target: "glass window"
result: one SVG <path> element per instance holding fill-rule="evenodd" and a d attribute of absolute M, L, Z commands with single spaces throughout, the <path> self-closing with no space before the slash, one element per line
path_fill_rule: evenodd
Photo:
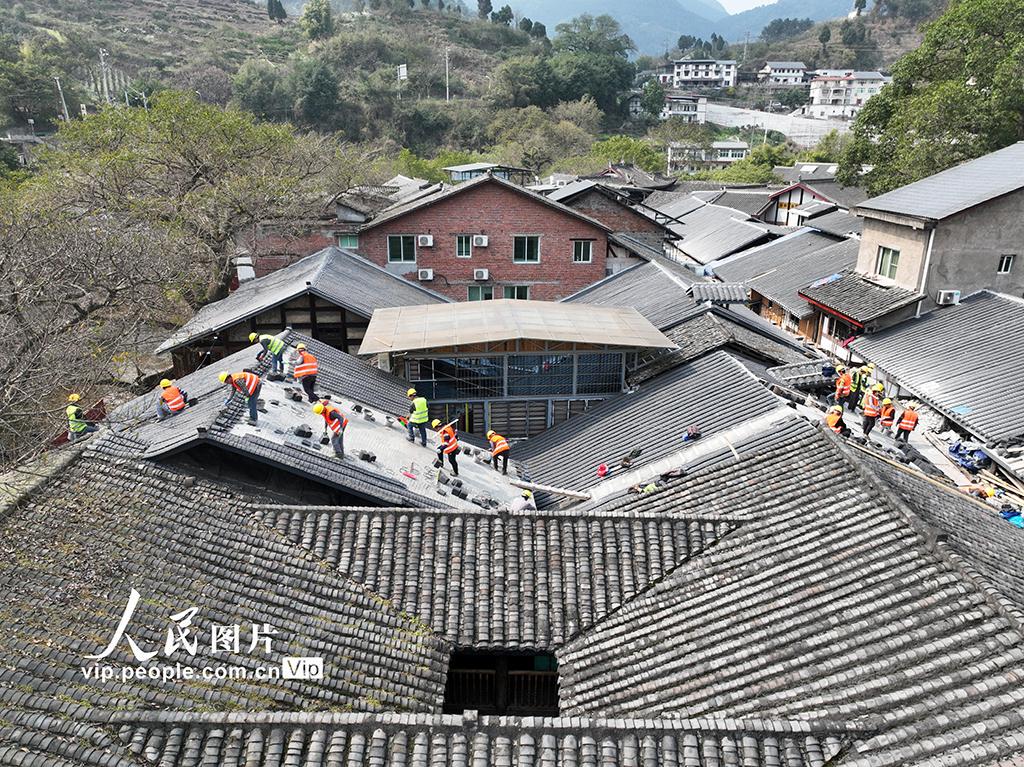
<path fill-rule="evenodd" d="M 900 251 L 880 245 L 876 263 L 876 273 L 884 277 L 891 279 L 895 279 L 898 267 Z"/>
<path fill-rule="evenodd" d="M 535 263 L 539 262 L 539 241 L 540 237 L 537 235 L 514 236 L 514 246 L 513 261 L 516 263 Z"/>
<path fill-rule="evenodd" d="M 415 243 L 415 237 L 411 235 L 388 235 L 388 261 L 393 263 L 400 262 L 416 262 Z"/>
<path fill-rule="evenodd" d="M 529 286 L 520 286 L 504 286 L 503 293 L 505 299 L 529 300 Z"/>
<path fill-rule="evenodd" d="M 471 301 L 488 300 L 493 299 L 493 286 L 487 285 L 474 285 L 468 287 L 467 301 Z"/>
<path fill-rule="evenodd" d="M 573 262 L 578 263 L 592 263 L 592 248 L 593 242 L 589 240 L 575 240 L 573 243 Z"/>
<path fill-rule="evenodd" d="M 472 235 L 456 235 L 456 256 L 459 258 L 470 258 L 472 254 Z"/>
<path fill-rule="evenodd" d="M 1000 256 L 997 272 L 999 274 L 1007 274 L 1011 272 L 1015 258 L 1015 254 L 1006 254 Z"/>
<path fill-rule="evenodd" d="M 573 380 L 573 356 L 569 354 L 557 354 L 553 355 L 513 355 L 508 358 L 508 396 L 547 396 L 572 394 Z"/>
<path fill-rule="evenodd" d="M 358 249 L 358 235 L 354 234 L 343 234 L 338 236 L 338 247 L 346 249 Z"/>
<path fill-rule="evenodd" d="M 407 367 L 408 378 L 420 394 L 428 398 L 448 400 L 488 398 L 503 396 L 503 359 L 499 357 L 454 357 L 445 358 L 410 360 Z"/>
<path fill-rule="evenodd" d="M 622 390 L 623 362 L 623 353 L 589 353 L 578 355 L 578 363 L 576 394 L 598 394 L 618 392 Z"/>

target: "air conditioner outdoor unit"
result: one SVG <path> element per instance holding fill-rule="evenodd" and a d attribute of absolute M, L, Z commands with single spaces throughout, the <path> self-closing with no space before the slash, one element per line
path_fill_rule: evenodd
<path fill-rule="evenodd" d="M 481 281 L 486 281 L 489 277 L 489 273 L 488 269 L 484 268 L 474 269 L 474 280 Z"/>
<path fill-rule="evenodd" d="M 473 235 L 473 247 L 487 247 L 489 243 L 487 235 Z"/>
<path fill-rule="evenodd" d="M 961 295 L 961 291 L 957 290 L 941 290 L 937 292 L 936 303 L 939 305 L 952 305 L 959 304 Z"/>
<path fill-rule="evenodd" d="M 433 236 L 430 234 L 422 234 L 418 235 L 417 242 L 418 246 L 423 247 L 433 247 Z"/>
<path fill-rule="evenodd" d="M 432 281 L 434 278 L 434 274 L 433 269 L 427 268 L 418 269 L 418 280 L 423 281 Z"/>

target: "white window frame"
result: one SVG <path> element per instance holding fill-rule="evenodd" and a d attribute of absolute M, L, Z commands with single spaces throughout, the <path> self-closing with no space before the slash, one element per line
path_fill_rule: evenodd
<path fill-rule="evenodd" d="M 387 262 L 397 264 L 417 263 L 416 240 L 416 236 L 409 234 L 389 234 L 387 237 Z M 402 250 L 402 259 L 392 259 L 390 246 L 393 238 L 397 238 L 403 240 L 410 237 L 412 241 L 412 252 L 413 258 L 410 260 L 405 258 L 405 249 L 403 244 Z"/>
<path fill-rule="evenodd" d="M 358 234 L 338 234 L 338 247 L 341 248 L 354 250 L 358 248 L 359 244 L 359 239 Z M 347 245 L 342 242 L 345 238 L 351 238 L 355 243 L 351 245 Z"/>
<path fill-rule="evenodd" d="M 877 252 L 875 268 L 876 274 L 887 279 L 895 279 L 898 272 L 898 268 L 900 257 L 900 251 L 897 249 L 880 245 Z"/>
<path fill-rule="evenodd" d="M 473 235 L 469 234 L 456 234 L 456 245 L 455 254 L 457 258 L 466 259 L 472 258 L 473 244 Z M 464 238 L 468 245 L 468 254 L 464 255 L 460 254 L 459 250 L 460 240 L 463 240 Z"/>
<path fill-rule="evenodd" d="M 502 295 L 504 298 L 514 300 L 529 300 L 530 296 L 530 285 L 507 285 L 503 286 Z M 510 296 L 506 294 L 511 290 L 518 293 L 521 290 L 525 290 L 526 294 L 525 298 L 520 298 L 517 296 Z"/>
<path fill-rule="evenodd" d="M 520 234 L 516 235 L 513 235 L 513 263 L 518 264 L 538 264 L 541 260 L 541 236 L 538 234 Z M 517 260 L 515 255 L 516 245 L 516 240 L 521 238 L 528 240 L 531 238 L 535 238 L 537 242 L 536 260 L 527 259 L 521 260 Z"/>
<path fill-rule="evenodd" d="M 593 240 L 579 239 L 573 241 L 573 263 L 577 263 L 588 264 L 593 263 Z M 585 254 L 580 252 L 580 246 L 585 246 Z"/>
<path fill-rule="evenodd" d="M 1011 274 L 1015 260 L 1016 254 L 1002 254 L 999 258 L 997 269 L 997 274 Z"/>
<path fill-rule="evenodd" d="M 492 285 L 471 285 L 467 287 L 467 301 L 473 301 L 494 300 L 494 292 L 493 294 L 494 286 Z M 470 297 L 472 291 L 476 290 L 481 292 L 480 297 L 475 299 Z M 491 296 L 483 296 L 482 293 L 485 290 L 491 290 Z"/>

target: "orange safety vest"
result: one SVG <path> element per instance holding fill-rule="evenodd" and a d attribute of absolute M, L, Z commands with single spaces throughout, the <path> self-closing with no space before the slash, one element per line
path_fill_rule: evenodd
<path fill-rule="evenodd" d="M 492 446 L 491 451 L 492 457 L 496 457 L 501 454 L 510 450 L 510 446 L 507 440 L 502 436 L 494 433 L 489 440 Z"/>
<path fill-rule="evenodd" d="M 161 397 L 171 412 L 178 412 L 185 408 L 186 403 L 182 394 L 179 388 L 175 386 L 170 386 L 163 390 Z"/>
<path fill-rule="evenodd" d="M 851 391 L 852 380 L 851 375 L 847 372 L 845 372 L 836 379 L 836 393 L 837 397 L 845 397 L 849 395 Z"/>
<path fill-rule="evenodd" d="M 332 405 L 325 405 L 322 415 L 327 425 L 336 435 L 347 427 L 348 423 L 347 419 L 340 410 Z M 332 414 L 337 414 L 337 418 L 331 418 Z"/>
<path fill-rule="evenodd" d="M 317 374 L 318 370 L 318 365 L 317 358 L 313 355 L 303 350 L 299 352 L 301 358 L 301 362 L 295 366 L 294 373 L 294 377 L 298 379 Z"/>
<path fill-rule="evenodd" d="M 235 373 L 231 375 L 231 381 L 232 385 L 235 389 L 251 398 L 262 381 L 259 376 L 248 372 L 241 373 Z"/>
<path fill-rule="evenodd" d="M 891 404 L 887 405 L 882 405 L 880 411 L 880 424 L 884 427 L 890 427 L 893 425 L 895 418 L 895 407 Z"/>
<path fill-rule="evenodd" d="M 459 445 L 454 428 L 450 426 L 444 426 L 439 432 L 444 454 L 449 454 L 458 450 Z"/>
<path fill-rule="evenodd" d="M 827 425 L 837 434 L 841 434 L 843 426 L 842 425 L 842 413 L 829 413 L 826 418 Z"/>
<path fill-rule="evenodd" d="M 865 395 L 863 405 L 863 415 L 867 417 L 877 417 L 880 412 L 880 401 L 877 393 L 873 391 L 868 391 Z"/>
<path fill-rule="evenodd" d="M 898 430 L 907 431 L 913 431 L 917 425 L 919 416 L 917 412 L 908 410 L 903 413 L 898 425 Z"/>

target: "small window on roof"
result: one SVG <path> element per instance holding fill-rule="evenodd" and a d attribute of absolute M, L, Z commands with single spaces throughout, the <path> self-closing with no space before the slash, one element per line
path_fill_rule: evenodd
<path fill-rule="evenodd" d="M 1009 274 L 1012 270 L 1015 259 L 1015 254 L 1005 254 L 1000 256 L 997 271 L 998 274 Z"/>
<path fill-rule="evenodd" d="M 812 172 L 814 171 L 816 166 L 810 165 L 805 165 L 801 167 L 801 172 Z"/>

